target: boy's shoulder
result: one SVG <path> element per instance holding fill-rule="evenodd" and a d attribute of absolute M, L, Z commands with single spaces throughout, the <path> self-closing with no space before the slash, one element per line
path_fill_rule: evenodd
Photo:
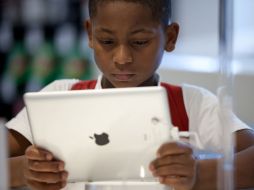
<path fill-rule="evenodd" d="M 184 102 L 186 108 L 187 105 L 187 108 L 189 104 L 194 105 L 202 105 L 200 104 L 209 105 L 217 105 L 218 103 L 218 99 L 216 95 L 207 89 L 203 87 L 189 84 L 183 83 L 185 84 L 178 85 L 174 85 L 166 83 L 162 83 L 164 84 L 162 86 L 166 87 L 168 95 L 169 96 L 171 96 L 171 98 L 177 101 L 181 101 L 183 98 Z"/>
<path fill-rule="evenodd" d="M 190 94 L 194 95 L 203 96 L 216 97 L 216 95 L 214 93 L 203 87 L 195 85 L 185 83 L 181 84 L 172 84 L 165 82 L 161 82 L 161 86 L 165 87 L 165 88 L 175 92 L 183 91 L 181 92 L 185 94 Z"/>
<path fill-rule="evenodd" d="M 50 83 L 41 89 L 40 91 L 61 91 L 70 90 L 74 84 L 78 83 L 81 80 L 75 79 L 59 79 L 57 80 L 56 80 Z"/>
<path fill-rule="evenodd" d="M 214 93 L 207 89 L 203 87 L 189 84 L 184 83 L 186 84 L 182 84 L 182 89 L 184 94 L 194 97 L 208 97 L 215 100 L 216 98 L 217 100 L 217 96 Z"/>

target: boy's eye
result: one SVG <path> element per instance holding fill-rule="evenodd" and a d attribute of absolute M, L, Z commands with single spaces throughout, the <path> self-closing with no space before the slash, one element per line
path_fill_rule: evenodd
<path fill-rule="evenodd" d="M 147 45 L 149 41 L 147 40 L 136 40 L 138 41 L 134 41 L 131 43 L 135 46 L 141 47 Z"/>
<path fill-rule="evenodd" d="M 100 43 L 104 45 L 111 45 L 115 42 L 114 41 L 110 39 L 107 39 L 103 40 L 99 40 Z"/>

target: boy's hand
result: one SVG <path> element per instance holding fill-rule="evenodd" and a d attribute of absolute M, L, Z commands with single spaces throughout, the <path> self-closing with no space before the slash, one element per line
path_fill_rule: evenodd
<path fill-rule="evenodd" d="M 66 171 L 64 171 L 64 163 L 61 161 L 57 161 L 53 159 L 53 154 L 45 150 L 37 148 L 33 145 L 28 147 L 25 153 L 26 161 L 24 174 L 25 176 L 27 186 L 35 190 L 58 190 L 62 188 L 66 185 L 67 177 L 68 175 Z"/>
<path fill-rule="evenodd" d="M 177 190 L 190 190 L 194 185 L 196 177 L 197 164 L 193 154 L 192 148 L 187 144 L 180 142 L 171 142 L 162 145 L 159 149 L 157 153 L 157 159 L 151 162 L 150 169 L 155 177 L 158 177 L 160 182 L 163 184 L 168 185 L 173 187 Z"/>

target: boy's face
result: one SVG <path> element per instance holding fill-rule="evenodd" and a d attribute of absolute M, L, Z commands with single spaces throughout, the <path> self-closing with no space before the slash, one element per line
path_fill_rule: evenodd
<path fill-rule="evenodd" d="M 172 24 L 165 29 L 162 24 L 155 20 L 149 8 L 139 4 L 121 1 L 102 3 L 97 8 L 97 14 L 91 21 L 87 21 L 86 25 L 89 36 L 89 45 L 94 51 L 95 62 L 103 74 L 103 79 L 102 84 L 103 88 L 116 87 L 126 87 L 147 86 L 156 85 L 156 77 L 155 73 L 160 64 L 164 50 L 173 51 L 178 32 L 178 24 Z"/>

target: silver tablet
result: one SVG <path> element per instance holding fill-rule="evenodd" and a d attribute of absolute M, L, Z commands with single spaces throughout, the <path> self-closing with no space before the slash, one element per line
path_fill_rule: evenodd
<path fill-rule="evenodd" d="M 48 92 L 26 93 L 24 98 L 27 109 L 34 144 L 50 151 L 59 159 L 64 161 L 66 165 L 66 169 L 69 173 L 69 181 L 91 181 L 124 180 L 154 180 L 148 168 L 149 163 L 155 158 L 158 147 L 163 143 L 169 140 L 171 124 L 169 109 L 166 91 L 163 87 L 140 87 L 138 88 L 127 88 L 95 90 L 85 90 L 57 92 Z"/>

